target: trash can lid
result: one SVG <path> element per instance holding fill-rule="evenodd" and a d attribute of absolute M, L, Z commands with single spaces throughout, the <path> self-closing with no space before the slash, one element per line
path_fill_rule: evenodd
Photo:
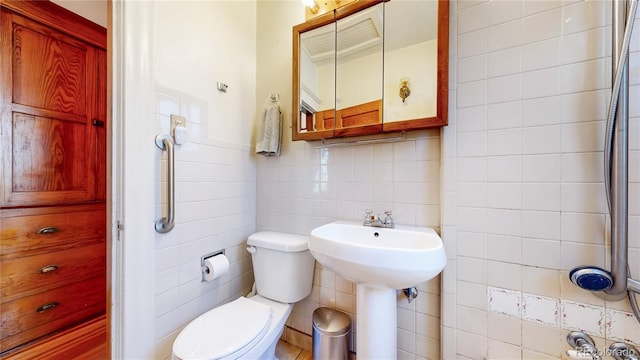
<path fill-rule="evenodd" d="M 320 307 L 315 310 L 313 314 L 313 327 L 324 334 L 333 335 L 339 335 L 347 333 L 349 330 L 351 322 L 349 317 L 345 314 L 337 310 L 325 307 Z"/>

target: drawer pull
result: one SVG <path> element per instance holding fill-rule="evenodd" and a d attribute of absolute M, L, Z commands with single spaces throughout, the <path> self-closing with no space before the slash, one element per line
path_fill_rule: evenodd
<path fill-rule="evenodd" d="M 36 309 L 37 313 L 43 313 L 54 308 L 58 306 L 60 304 L 57 302 L 52 302 L 43 305 Z"/>
<path fill-rule="evenodd" d="M 39 272 L 40 274 L 44 274 L 49 273 L 55 271 L 59 269 L 59 266 L 57 265 L 48 265 L 41 268 L 40 268 Z"/>
<path fill-rule="evenodd" d="M 58 232 L 60 230 L 56 227 L 44 227 L 37 231 L 37 234 L 50 234 Z"/>

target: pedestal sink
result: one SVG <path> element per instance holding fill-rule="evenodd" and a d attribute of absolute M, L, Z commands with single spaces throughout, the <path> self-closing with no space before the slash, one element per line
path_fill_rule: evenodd
<path fill-rule="evenodd" d="M 312 255 L 326 268 L 356 283 L 357 291 L 357 326 L 356 331 L 357 357 L 363 359 L 396 359 L 397 353 L 396 290 L 415 286 L 434 277 L 441 272 L 446 263 L 446 257 L 441 239 L 432 228 L 397 225 L 394 229 L 363 226 L 360 222 L 336 221 L 319 227 L 311 231 L 309 242 L 309 249 Z"/>

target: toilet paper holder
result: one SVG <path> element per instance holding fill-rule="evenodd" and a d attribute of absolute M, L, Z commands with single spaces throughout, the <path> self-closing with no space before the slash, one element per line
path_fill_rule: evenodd
<path fill-rule="evenodd" d="M 225 255 L 225 250 L 223 249 L 221 250 L 215 251 L 201 256 L 201 262 L 200 260 L 201 270 L 201 282 L 206 282 L 205 278 L 205 274 L 208 273 L 209 269 L 208 268 L 205 264 L 205 260 L 215 256 L 220 255 L 220 254 Z"/>

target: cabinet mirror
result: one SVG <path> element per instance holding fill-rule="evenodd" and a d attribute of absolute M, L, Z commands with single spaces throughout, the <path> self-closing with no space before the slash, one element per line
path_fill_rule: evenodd
<path fill-rule="evenodd" d="M 378 4 L 337 19 L 336 33 L 336 109 L 335 136 L 347 136 L 376 134 L 382 132 L 383 63 L 384 4 Z"/>
<path fill-rule="evenodd" d="M 333 20 L 333 13 L 328 13 L 317 21 L 305 24 L 308 28 L 298 33 L 299 44 L 298 57 L 294 57 L 294 68 L 298 68 L 298 79 L 295 83 L 297 87 L 294 97 L 295 111 L 291 114 L 298 114 L 297 123 L 293 125 L 294 133 L 300 136 L 293 139 L 314 139 L 329 138 L 334 136 L 335 120 L 335 62 L 336 24 Z M 294 41 L 294 47 L 298 45 Z"/>
<path fill-rule="evenodd" d="M 310 140 L 384 133 L 443 126 L 447 124 L 448 40 L 448 1 L 382 0 L 360 0 L 349 4 L 293 28 L 293 140 Z"/>

